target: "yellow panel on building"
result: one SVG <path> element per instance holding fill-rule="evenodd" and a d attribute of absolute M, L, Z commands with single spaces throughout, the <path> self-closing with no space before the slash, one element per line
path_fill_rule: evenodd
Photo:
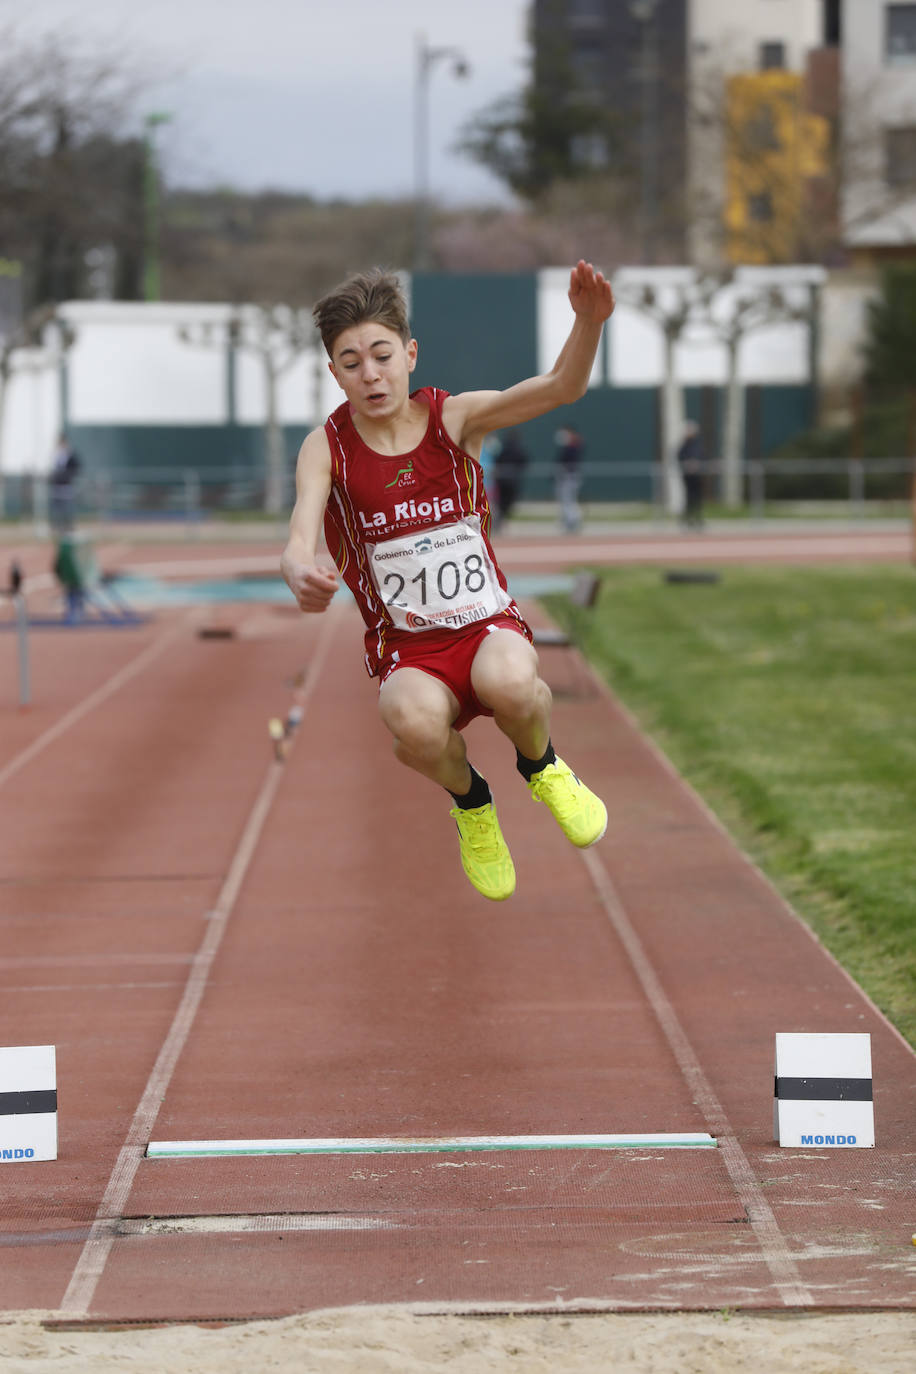
<path fill-rule="evenodd" d="M 764 264 L 798 262 L 805 237 L 803 218 L 807 210 L 806 188 L 811 179 L 827 175 L 829 169 L 830 127 L 827 120 L 804 109 L 805 85 L 802 75 L 781 69 L 732 76 L 727 82 L 725 103 L 726 189 L 725 225 L 728 259 L 735 263 Z"/>

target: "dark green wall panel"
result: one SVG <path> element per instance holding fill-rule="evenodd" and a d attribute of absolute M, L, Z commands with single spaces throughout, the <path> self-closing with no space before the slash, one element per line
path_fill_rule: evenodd
<path fill-rule="evenodd" d="M 420 347 L 416 374 L 417 386 L 434 385 L 454 393 L 468 390 L 503 389 L 537 372 L 537 277 L 532 274 L 459 274 L 416 274 L 412 279 L 411 325 Z"/>

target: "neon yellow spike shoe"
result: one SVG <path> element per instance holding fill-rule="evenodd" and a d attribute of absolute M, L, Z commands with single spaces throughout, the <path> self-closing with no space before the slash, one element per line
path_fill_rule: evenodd
<path fill-rule="evenodd" d="M 504 900 L 511 896 L 516 886 L 515 871 L 511 855 L 501 832 L 494 805 L 488 803 L 480 807 L 468 809 L 455 807 L 450 812 L 458 827 L 461 858 L 465 873 L 474 887 L 487 898 L 496 901 Z"/>
<path fill-rule="evenodd" d="M 583 784 L 563 760 L 558 758 L 532 777 L 528 784 L 529 789 L 536 800 L 545 803 L 570 841 L 580 848 L 589 847 L 603 837 L 607 827 L 607 812 L 604 803 Z"/>

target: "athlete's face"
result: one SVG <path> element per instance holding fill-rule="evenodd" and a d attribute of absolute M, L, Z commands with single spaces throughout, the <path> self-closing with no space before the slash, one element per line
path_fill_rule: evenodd
<path fill-rule="evenodd" d="M 409 394 L 409 376 L 416 366 L 417 346 L 415 339 L 405 345 L 395 331 L 379 323 L 365 322 L 344 330 L 334 342 L 330 370 L 356 411 L 370 420 L 382 421 L 390 418 L 402 408 Z"/>

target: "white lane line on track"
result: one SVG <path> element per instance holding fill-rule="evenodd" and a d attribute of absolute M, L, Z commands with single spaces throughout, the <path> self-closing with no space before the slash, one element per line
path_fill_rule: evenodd
<path fill-rule="evenodd" d="M 146 668 L 184 630 L 188 617 L 184 616 L 179 625 L 171 627 L 151 643 L 135 658 L 131 660 L 81 702 L 70 710 L 29 745 L 0 769 L 0 787 L 5 784 L 52 743 L 83 718 L 117 692 Z"/>
<path fill-rule="evenodd" d="M 233 856 L 215 907 L 210 911 L 205 936 L 193 960 L 183 994 L 110 1175 L 104 1195 L 61 1304 L 61 1314 L 85 1316 L 90 1307 L 116 1237 L 111 1221 L 120 1219 L 127 1202 L 150 1135 L 182 1051 L 187 1043 L 215 958 L 283 774 L 284 764 L 272 759 Z M 340 614 L 332 609 L 326 616 L 299 700 L 304 712 L 323 670 Z"/>
<path fill-rule="evenodd" d="M 661 984 L 602 861 L 593 850 L 587 849 L 582 855 L 605 911 L 625 949 L 632 966 L 675 1057 L 683 1077 L 706 1122 L 708 1129 L 718 1140 L 724 1164 L 740 1201 L 746 1209 L 750 1223 L 781 1299 L 786 1306 L 813 1306 L 815 1299 L 802 1280 L 797 1264 L 757 1181 L 752 1168 Z"/>

